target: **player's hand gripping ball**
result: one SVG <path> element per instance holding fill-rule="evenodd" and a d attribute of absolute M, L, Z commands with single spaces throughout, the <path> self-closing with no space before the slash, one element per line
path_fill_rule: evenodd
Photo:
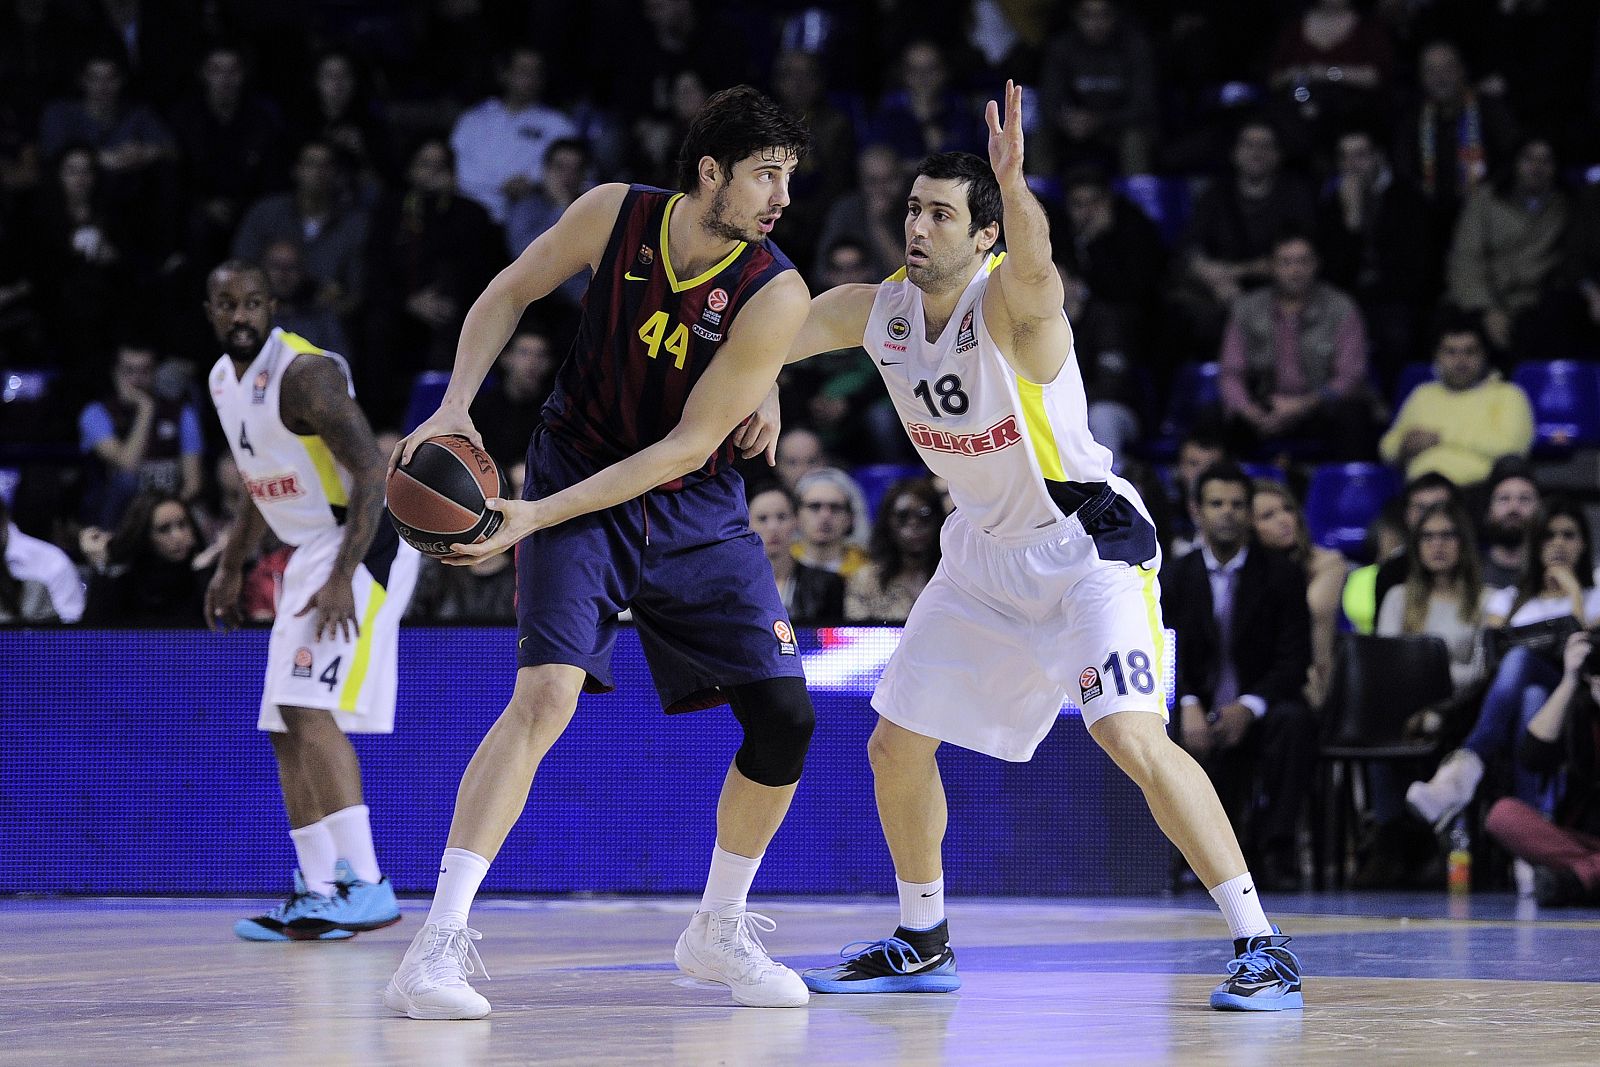
<path fill-rule="evenodd" d="M 432 437 L 417 446 L 410 461 L 392 470 L 387 483 L 388 509 L 399 536 L 421 553 L 436 557 L 452 555 L 450 545 L 478 543 L 492 536 L 504 521 L 503 513 L 486 507 L 485 500 L 505 497 L 506 481 L 494 459 L 460 435 Z"/>

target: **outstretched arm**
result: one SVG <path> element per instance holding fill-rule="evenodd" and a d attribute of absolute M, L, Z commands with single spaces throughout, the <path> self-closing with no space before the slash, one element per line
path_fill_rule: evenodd
<path fill-rule="evenodd" d="M 838 286 L 812 298 L 805 321 L 789 350 L 784 363 L 793 364 L 821 353 L 863 345 L 866 324 L 878 288 L 877 284 L 856 284 Z"/>
<path fill-rule="evenodd" d="M 1062 313 L 1064 294 L 1061 281 L 1052 261 L 1048 219 L 1026 182 L 1023 170 L 1022 88 L 1007 80 L 1003 123 L 1000 104 L 991 100 L 986 107 L 990 163 L 1002 193 L 1006 258 L 995 270 L 985 296 L 984 313 L 993 331 L 1010 334 L 1010 344 L 997 334 L 1009 362 L 1022 377 L 1037 384 L 1052 381 L 1059 372 L 1070 347 L 1071 335 Z"/>
<path fill-rule="evenodd" d="M 744 418 L 756 409 L 771 388 L 795 335 L 799 332 L 807 310 L 807 291 L 798 274 L 789 271 L 765 287 L 742 311 L 726 341 L 690 393 L 680 422 L 661 440 L 575 484 L 538 501 L 493 500 L 488 505 L 505 513 L 505 521 L 496 535 L 478 544 L 451 546 L 456 554 L 444 560 L 461 566 L 506 550 L 532 532 L 630 500 L 699 468 Z"/>

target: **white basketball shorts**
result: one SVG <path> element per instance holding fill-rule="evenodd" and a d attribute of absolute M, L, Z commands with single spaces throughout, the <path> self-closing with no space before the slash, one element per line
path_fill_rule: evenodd
<path fill-rule="evenodd" d="M 296 548 L 286 568 L 271 637 L 258 729 L 280 732 L 286 730 L 279 708 L 283 706 L 328 710 L 346 733 L 387 733 L 393 730 L 397 682 L 398 629 L 417 576 L 420 554 L 396 538 L 386 517 L 372 548 L 357 568 L 352 582 L 359 633 L 346 638 L 325 628 L 321 640 L 315 639 L 316 612 L 296 616 L 329 578 L 342 541 L 343 528 L 335 527 Z"/>
<path fill-rule="evenodd" d="M 871 705 L 887 719 L 908 730 L 1009 761 L 1028 761 L 1069 699 L 1078 707 L 1087 726 L 1115 711 L 1138 710 L 1167 716 L 1165 667 L 1169 651 L 1160 609 L 1158 550 L 1143 564 L 1105 558 L 1075 515 L 1014 544 L 975 529 L 957 511 L 941 530 L 942 561 L 909 615 L 900 644 L 886 666 Z"/>

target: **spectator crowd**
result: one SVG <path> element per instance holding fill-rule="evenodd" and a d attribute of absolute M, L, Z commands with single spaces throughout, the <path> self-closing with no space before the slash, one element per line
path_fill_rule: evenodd
<path fill-rule="evenodd" d="M 348 358 L 363 409 L 390 443 L 428 412 L 429 385 L 451 366 L 462 319 L 480 289 L 595 182 L 670 184 L 685 125 L 712 91 L 747 80 L 808 121 L 814 139 L 774 238 L 816 290 L 886 277 L 902 263 L 904 198 L 915 162 L 932 150 L 985 150 L 982 107 L 1008 76 L 1026 86 L 1030 182 L 1046 207 L 1094 430 L 1148 501 L 1163 540 L 1165 616 L 1178 635 L 1174 733 L 1215 778 L 1266 883 L 1296 884 L 1322 726 L 1336 712 L 1345 632 L 1441 641 L 1453 695 L 1404 725 L 1435 754 L 1369 773 L 1359 877 L 1375 886 L 1433 877 L 1414 842 L 1472 816 L 1553 902 L 1600 899 L 1599 664 L 1587 633 L 1600 619 L 1585 502 L 1551 493 L 1545 460 L 1600 443 L 1600 423 L 1549 426 L 1535 381 L 1600 379 L 1600 9 L 1530 0 L 1235 2 L 920 0 L 599 0 L 586 4 L 501 0 L 247 4 L 234 0 L 3 0 L 0 35 L 0 623 L 199 626 L 199 597 L 245 495 L 199 383 L 216 354 L 200 309 L 206 272 L 228 256 L 260 262 L 277 301 L 276 323 Z M 867 360 L 847 349 L 785 372 L 777 468 L 747 467 L 750 516 L 795 623 L 900 622 L 936 567 L 948 497 L 916 462 Z M 581 275 L 530 308 L 473 409 L 489 450 L 518 481 L 527 436 L 583 312 Z M 508 622 L 515 581 L 505 556 L 461 570 L 428 565 L 410 609 L 418 623 Z M 1401 490 L 1365 500 L 1366 541 L 1333 538 L 1314 502 L 1323 469 L 1369 463 Z M 270 620 L 289 549 L 267 541 L 247 576 L 246 613 Z"/>

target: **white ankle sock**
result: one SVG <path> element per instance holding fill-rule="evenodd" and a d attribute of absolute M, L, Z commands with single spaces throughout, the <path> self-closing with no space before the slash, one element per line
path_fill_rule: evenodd
<path fill-rule="evenodd" d="M 458 848 L 446 848 L 441 859 L 440 872 L 435 894 L 426 922 L 435 923 L 445 919 L 454 919 L 464 924 L 476 893 L 489 868 L 489 861 L 476 853 Z"/>
<path fill-rule="evenodd" d="M 370 827 L 368 805 L 360 804 L 343 809 L 324 817 L 322 824 L 331 832 L 338 856 L 347 861 L 357 879 L 370 883 L 378 883 L 382 876 L 375 854 Z"/>
<path fill-rule="evenodd" d="M 944 884 L 942 876 L 929 883 L 910 883 L 896 879 L 900 905 L 900 925 L 908 931 L 926 931 L 938 925 L 945 918 L 944 901 Z"/>
<path fill-rule="evenodd" d="M 336 891 L 334 868 L 338 853 L 333 837 L 328 827 L 322 821 L 291 830 L 290 835 L 296 851 L 298 867 L 309 891 L 332 896 Z"/>
<path fill-rule="evenodd" d="M 698 911 L 744 910 L 747 897 L 761 862 L 761 857 L 750 858 L 725 851 L 715 845 L 705 890 Z"/>
<path fill-rule="evenodd" d="M 1272 933 L 1271 926 L 1266 917 L 1250 874 L 1247 872 L 1208 890 L 1222 911 L 1229 925 L 1232 939 L 1252 937 Z"/>

